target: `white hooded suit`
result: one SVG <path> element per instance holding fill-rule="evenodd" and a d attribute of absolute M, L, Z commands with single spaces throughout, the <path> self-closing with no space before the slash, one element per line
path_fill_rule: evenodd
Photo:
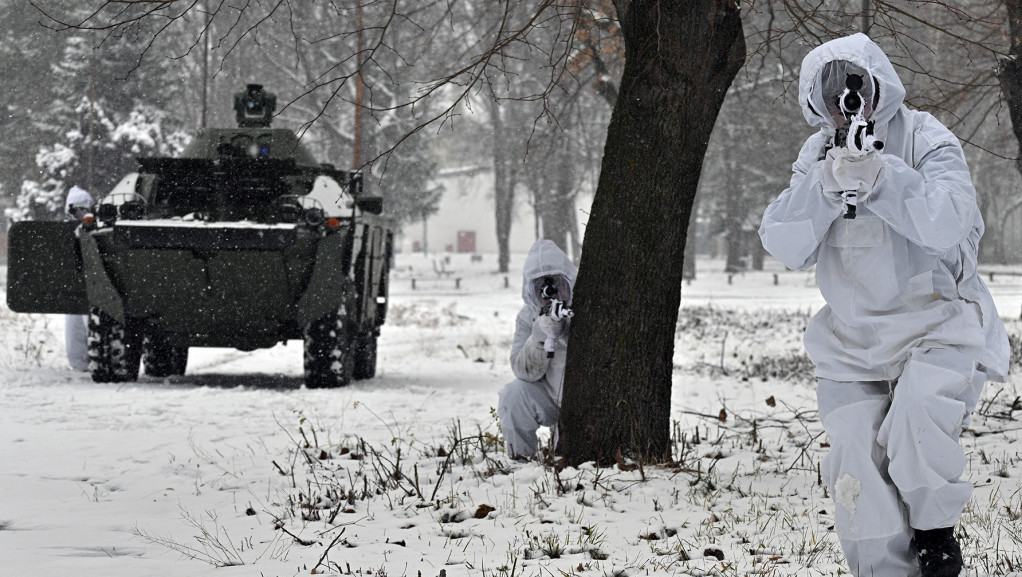
<path fill-rule="evenodd" d="M 87 341 L 88 333 L 87 323 L 88 315 L 65 315 L 65 340 L 68 363 L 73 370 L 86 372 L 89 368 L 89 361 Z M 72 215 L 72 208 L 83 208 L 91 210 L 94 201 L 91 195 L 83 189 L 73 186 L 68 193 L 65 203 L 64 219 L 69 221 L 74 219 Z"/>
<path fill-rule="evenodd" d="M 904 107 L 905 90 L 886 54 L 862 33 L 826 43 L 810 52 L 801 65 L 799 96 L 805 119 L 820 130 L 805 142 L 795 162 L 789 187 L 766 209 L 759 232 L 765 248 L 792 270 L 816 266 L 817 283 L 827 303 L 809 324 L 803 340 L 817 370 L 820 415 L 832 446 L 822 470 L 836 502 L 836 526 L 854 575 L 876 577 L 906 577 L 920 574 L 911 541 L 914 529 L 928 530 L 956 525 L 973 486 L 959 479 L 967 461 L 957 441 L 987 378 L 1004 381 L 1008 366 L 1008 339 L 987 288 L 977 274 L 977 250 L 984 228 L 964 154 L 956 137 L 931 115 Z M 868 196 L 860 195 L 857 217 L 845 220 L 842 198 L 823 193 L 822 156 L 837 127 L 828 109 L 825 66 L 834 61 L 848 62 L 868 72 L 876 99 L 869 102 L 877 138 L 883 142 L 879 174 Z"/>
<path fill-rule="evenodd" d="M 578 270 L 565 253 L 549 240 L 539 240 L 531 248 L 524 263 L 522 293 L 525 304 L 518 314 L 510 358 L 512 370 L 516 378 L 500 390 L 498 400 L 498 414 L 508 454 L 514 456 L 531 457 L 537 450 L 537 430 L 540 426 L 555 427 L 557 423 L 562 392 L 570 319 L 565 319 L 566 327 L 554 345 L 553 357 L 548 357 L 543 340 L 536 338 L 533 325 L 540 316 L 542 303 L 535 289 L 535 281 L 547 276 L 562 276 L 567 280 L 569 291 L 573 291 Z M 570 305 L 570 294 L 566 303 Z"/>

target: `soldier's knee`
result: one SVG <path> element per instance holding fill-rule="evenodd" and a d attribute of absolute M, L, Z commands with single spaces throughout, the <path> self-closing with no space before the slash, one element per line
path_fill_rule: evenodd
<path fill-rule="evenodd" d="M 498 409 L 522 405 L 527 395 L 526 390 L 527 383 L 519 379 L 516 379 L 503 386 L 498 393 Z"/>
<path fill-rule="evenodd" d="M 913 352 L 895 387 L 893 411 L 910 416 L 914 414 L 953 415 L 957 418 L 972 406 L 982 387 L 982 379 L 977 379 L 977 367 L 975 362 L 962 353 L 948 349 L 930 349 Z M 978 388 L 974 385 L 978 380 L 981 384 Z"/>

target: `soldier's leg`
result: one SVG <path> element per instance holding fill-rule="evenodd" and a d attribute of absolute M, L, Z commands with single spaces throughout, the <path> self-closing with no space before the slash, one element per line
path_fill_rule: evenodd
<path fill-rule="evenodd" d="M 547 392 L 543 381 L 531 382 L 515 379 L 503 387 L 498 394 L 498 415 L 505 441 L 505 447 L 509 456 L 531 458 L 536 452 L 538 442 L 537 431 L 540 426 L 556 426 L 559 411 L 556 403 Z"/>
<path fill-rule="evenodd" d="M 89 360 L 87 340 L 88 336 L 87 315 L 65 315 L 65 340 L 68 363 L 73 370 L 80 371 L 87 371 L 89 368 Z"/>
<path fill-rule="evenodd" d="M 986 374 L 968 357 L 950 349 L 931 349 L 914 351 L 894 389 L 892 406 L 881 428 L 879 440 L 885 447 L 890 460 L 889 473 L 908 509 L 909 524 L 915 529 L 915 544 L 923 577 L 950 577 L 958 575 L 963 565 L 961 550 L 953 531 L 973 489 L 971 483 L 960 479 L 966 465 L 966 456 L 959 442 L 960 434 L 977 402 L 986 380 Z"/>
<path fill-rule="evenodd" d="M 852 573 L 858 577 L 910 577 L 920 574 L 911 543 L 912 533 L 898 493 L 887 474 L 887 459 L 884 449 L 877 443 L 877 434 L 890 405 L 890 385 L 886 382 L 837 382 L 820 378 L 817 390 L 821 420 L 827 433 L 830 450 L 821 465 L 821 472 L 835 502 L 835 527 Z"/>
<path fill-rule="evenodd" d="M 959 440 L 963 425 L 977 402 L 986 378 L 973 361 L 961 353 L 948 349 L 931 349 L 913 353 L 894 389 L 893 403 L 879 434 L 879 440 L 885 447 L 890 460 L 890 475 L 908 508 L 910 525 L 917 529 L 931 529 L 955 525 L 972 491 L 972 483 L 959 479 L 966 465 L 966 457 Z"/>

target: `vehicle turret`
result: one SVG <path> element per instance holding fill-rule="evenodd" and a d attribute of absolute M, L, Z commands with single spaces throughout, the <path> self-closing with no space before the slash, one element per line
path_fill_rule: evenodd
<path fill-rule="evenodd" d="M 248 84 L 245 91 L 234 94 L 234 107 L 237 117 L 238 127 L 242 128 L 259 127 L 269 128 L 276 105 L 276 96 L 263 90 L 263 86 L 259 84 Z"/>

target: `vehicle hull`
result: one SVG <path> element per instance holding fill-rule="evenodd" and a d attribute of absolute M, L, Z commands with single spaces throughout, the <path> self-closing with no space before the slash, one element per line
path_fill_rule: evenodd
<path fill-rule="evenodd" d="M 144 221 L 90 231 L 73 223 L 21 222 L 12 227 L 8 273 L 8 304 L 15 312 L 84 314 L 94 305 L 125 325 L 158 327 L 171 345 L 229 347 L 250 350 L 301 337 L 304 326 L 336 309 L 342 302 L 351 259 L 360 257 L 367 227 L 343 227 L 327 235 L 312 234 L 296 225 L 221 225 L 200 223 L 190 226 Z M 357 312 L 361 313 L 353 325 L 363 330 L 376 324 L 376 298 L 370 298 Z M 371 258 L 354 276 L 379 284 L 382 262 Z M 381 290 L 368 286 L 367 296 L 377 297 Z"/>

